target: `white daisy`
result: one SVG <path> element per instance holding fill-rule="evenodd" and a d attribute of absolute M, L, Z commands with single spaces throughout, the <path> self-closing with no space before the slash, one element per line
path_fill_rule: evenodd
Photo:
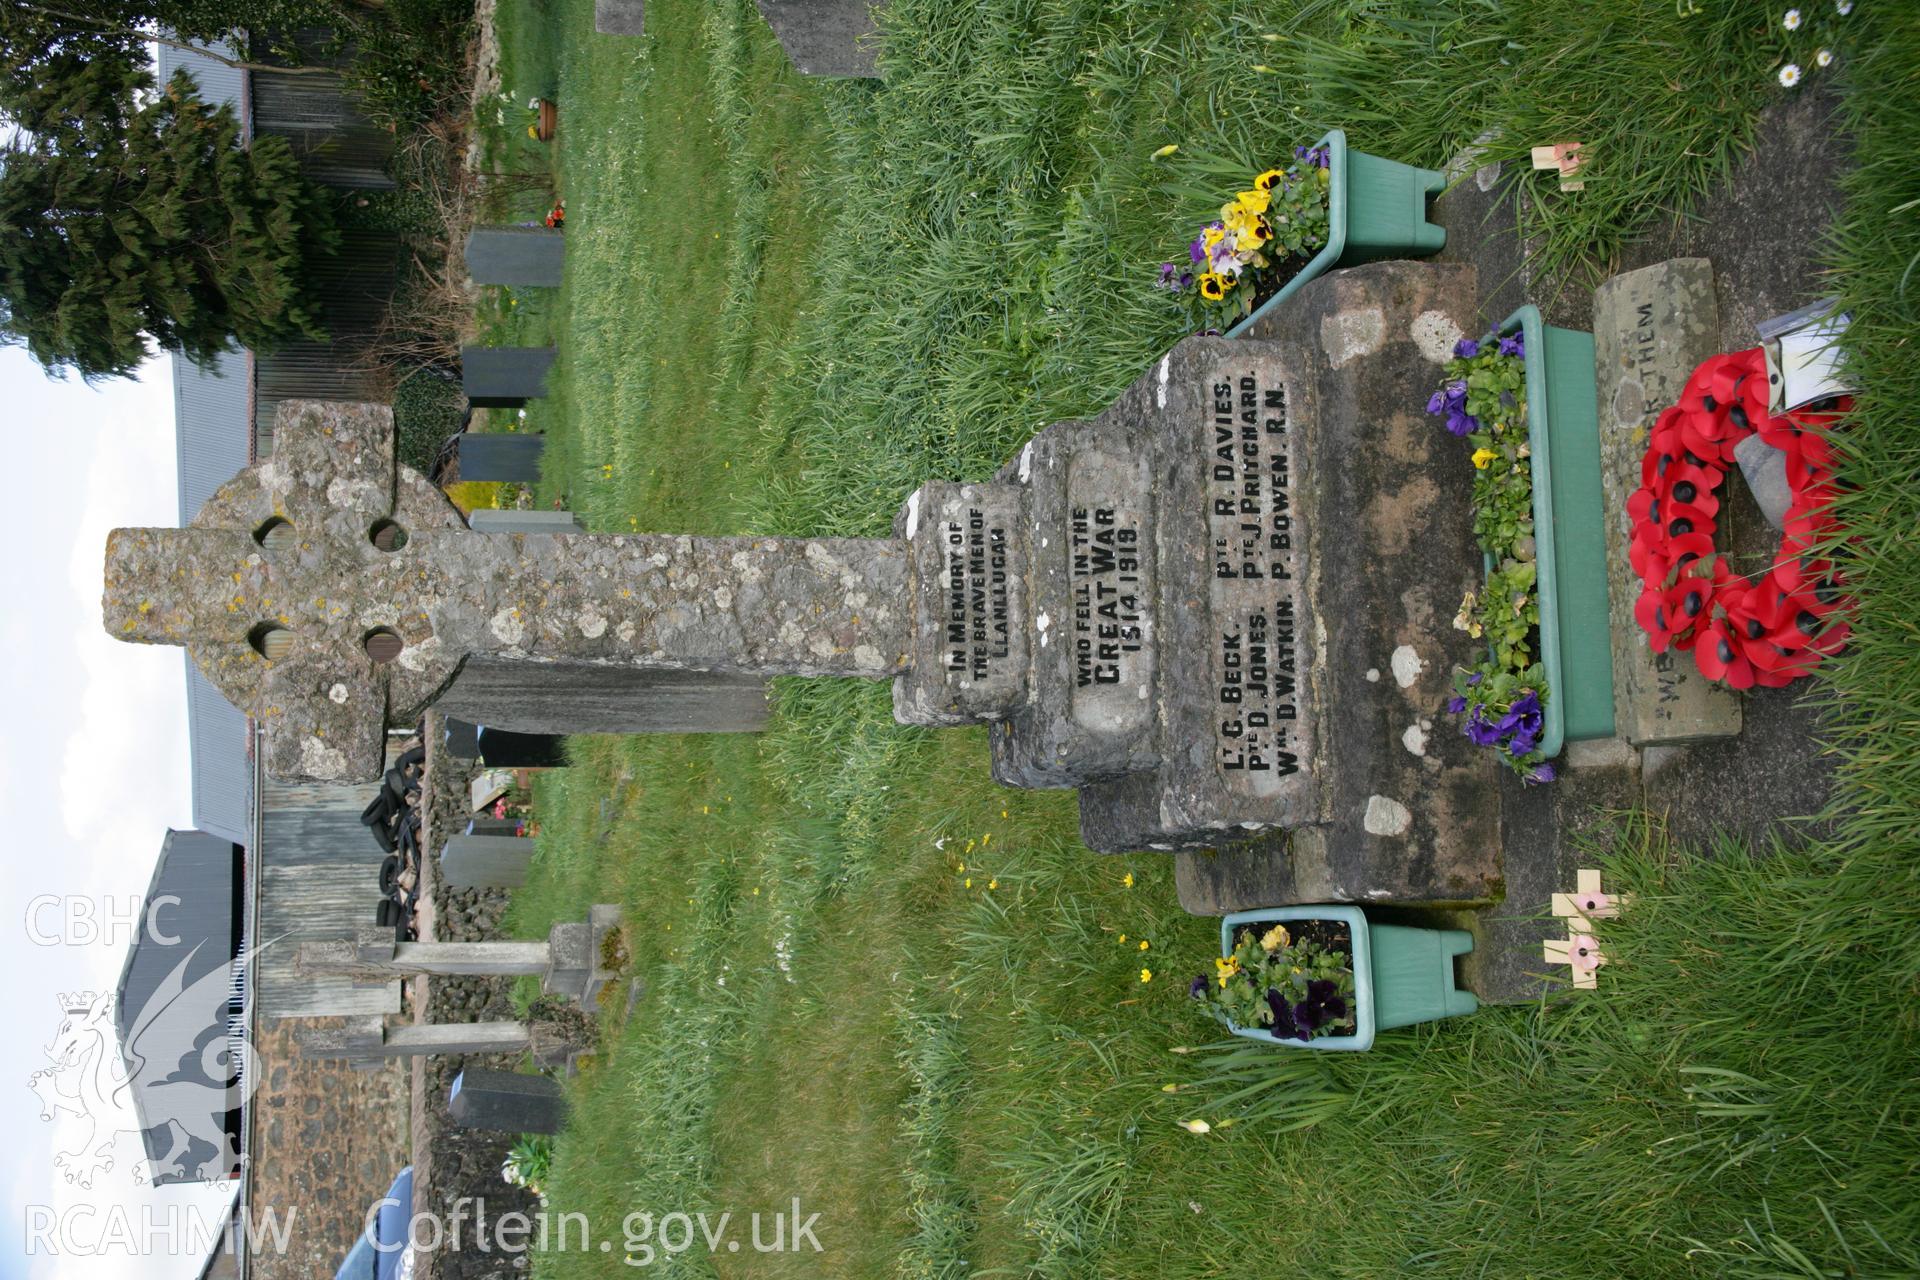
<path fill-rule="evenodd" d="M 1781 85 L 1785 87 L 1794 87 L 1802 77 L 1802 69 L 1796 64 L 1790 63 L 1781 68 L 1778 79 Z"/>
<path fill-rule="evenodd" d="M 1796 8 L 1787 10 L 1784 16 L 1782 24 L 1785 30 L 1792 31 L 1798 29 L 1802 24 L 1802 15 L 1800 10 Z"/>
<path fill-rule="evenodd" d="M 1815 59 L 1817 66 L 1824 68 L 1830 66 L 1834 60 L 1834 55 L 1830 49 L 1822 48 L 1816 52 Z"/>

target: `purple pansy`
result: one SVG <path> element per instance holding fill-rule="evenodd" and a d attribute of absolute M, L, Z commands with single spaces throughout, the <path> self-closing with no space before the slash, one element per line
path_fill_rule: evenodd
<path fill-rule="evenodd" d="M 1537 766 L 1526 776 L 1525 781 L 1530 784 L 1537 784 L 1551 782 L 1557 777 L 1557 771 L 1550 762 L 1543 762 Z"/>
<path fill-rule="evenodd" d="M 1476 705 L 1463 728 L 1463 733 L 1477 746 L 1492 746 L 1503 736 L 1502 732 L 1484 719 L 1484 709 Z"/>
<path fill-rule="evenodd" d="M 1269 988 L 1265 997 L 1273 1018 L 1270 1032 L 1277 1038 L 1306 1040 L 1310 1029 L 1300 1027 L 1295 1018 L 1293 1008 L 1278 990 Z"/>
<path fill-rule="evenodd" d="M 1524 357 L 1523 333 L 1517 332 L 1510 336 L 1501 338 L 1498 344 L 1498 351 L 1501 356 Z"/>
<path fill-rule="evenodd" d="M 1465 696 L 1456 695 L 1448 700 L 1446 707 L 1447 713 L 1458 715 L 1465 711 L 1467 704 Z"/>
<path fill-rule="evenodd" d="M 1208 978 L 1203 974 L 1194 977 L 1189 987 L 1189 996 L 1194 999 L 1204 999 L 1208 991 Z"/>
<path fill-rule="evenodd" d="M 1457 342 L 1454 351 L 1455 356 L 1459 358 L 1473 358 L 1479 354 L 1480 347 L 1478 340 L 1462 338 Z"/>

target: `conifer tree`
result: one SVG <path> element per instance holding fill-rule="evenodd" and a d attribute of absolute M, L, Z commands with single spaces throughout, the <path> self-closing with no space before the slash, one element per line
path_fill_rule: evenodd
<path fill-rule="evenodd" d="M 267 136 L 246 145 L 232 110 L 203 103 L 185 72 L 155 92 L 145 67 L 120 55 L 117 34 L 69 33 L 54 42 L 14 41 L 0 29 L 0 108 L 20 129 L 0 163 L 0 328 L 52 371 L 74 370 L 87 378 L 130 374 L 157 347 L 203 361 L 240 345 L 268 351 L 300 336 L 325 336 L 309 268 L 336 246 L 328 198 L 301 176 L 286 140 Z"/>

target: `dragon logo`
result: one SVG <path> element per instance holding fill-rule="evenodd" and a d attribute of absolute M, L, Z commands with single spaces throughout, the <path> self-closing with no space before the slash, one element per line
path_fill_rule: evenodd
<path fill-rule="evenodd" d="M 258 1087 L 258 1058 L 245 1035 L 231 1036 L 223 1015 L 235 972 L 262 949 L 256 947 L 229 964 L 193 965 L 201 947 L 195 947 L 164 978 L 126 1023 L 126 1044 L 116 1044 L 113 993 L 74 992 L 60 995 L 61 1025 L 44 1052 L 52 1065 L 29 1075 L 29 1087 L 40 1100 L 42 1121 L 64 1120 L 79 1141 L 55 1152 L 55 1166 L 69 1182 L 86 1189 L 119 1162 L 123 1143 L 131 1142 L 141 1153 L 127 1162 L 137 1183 L 226 1179 L 238 1170 L 241 1158 L 227 1120 Z"/>

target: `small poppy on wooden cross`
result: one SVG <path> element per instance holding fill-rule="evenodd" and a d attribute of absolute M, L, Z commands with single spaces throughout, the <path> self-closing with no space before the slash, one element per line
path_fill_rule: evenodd
<path fill-rule="evenodd" d="M 1570 142 L 1550 145 L 1536 146 L 1531 149 L 1532 167 L 1537 170 L 1557 170 L 1560 178 L 1559 184 L 1561 191 L 1576 191 L 1584 189 L 1584 181 L 1576 178 L 1585 160 L 1580 142 Z"/>
<path fill-rule="evenodd" d="M 1576 893 L 1552 895 L 1552 913 L 1566 919 L 1570 936 L 1565 939 L 1546 939 L 1543 944 L 1545 960 L 1551 964 L 1571 965 L 1573 987 L 1593 990 L 1597 985 L 1597 968 L 1607 962 L 1593 933 L 1593 919 L 1615 917 L 1623 900 L 1602 891 L 1600 871 L 1582 868 L 1576 874 Z"/>

